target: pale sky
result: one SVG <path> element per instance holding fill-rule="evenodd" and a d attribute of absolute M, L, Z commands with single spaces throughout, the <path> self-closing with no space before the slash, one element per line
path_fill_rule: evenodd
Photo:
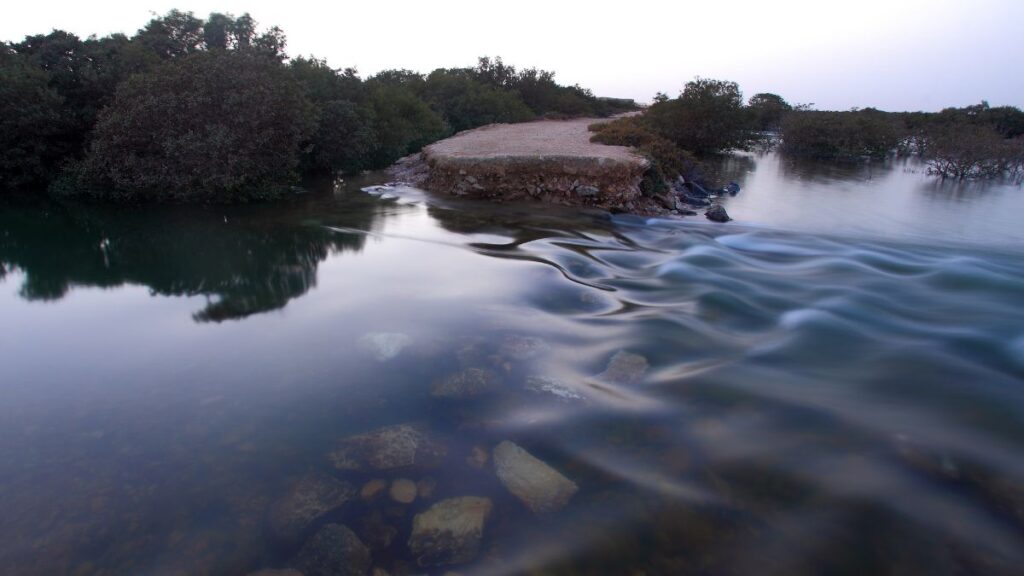
<path fill-rule="evenodd" d="M 738 81 L 746 97 L 759 92 L 776 92 L 792 103 L 814 103 L 819 110 L 872 106 L 888 110 L 933 110 L 987 100 L 993 105 L 1024 105 L 1024 0 L 863 0 L 845 2 L 790 0 L 667 2 L 636 0 L 570 2 L 522 0 L 487 1 L 347 1 L 320 3 L 301 1 L 121 0 L 88 2 L 55 0 L 6 5 L 0 25 L 0 40 L 20 40 L 23 36 L 61 28 L 82 36 L 120 32 L 131 35 L 155 14 L 177 8 L 204 17 L 211 12 L 250 13 L 264 28 L 275 24 L 286 31 L 289 55 L 317 55 L 338 68 L 356 66 L 364 77 L 384 69 L 405 68 L 426 72 L 438 67 L 473 66 L 478 55 L 502 56 L 507 64 L 555 70 L 557 81 L 591 88 L 596 94 L 648 101 L 659 90 L 675 97 L 686 81 L 698 76 Z"/>

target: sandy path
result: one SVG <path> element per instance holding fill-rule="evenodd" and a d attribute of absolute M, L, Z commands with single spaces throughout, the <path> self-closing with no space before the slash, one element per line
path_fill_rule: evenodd
<path fill-rule="evenodd" d="M 584 118 L 564 121 L 548 120 L 514 124 L 497 124 L 466 131 L 428 146 L 424 150 L 428 157 L 444 157 L 458 159 L 535 158 L 541 157 L 584 158 L 642 164 L 644 160 L 627 147 L 590 143 L 591 132 L 587 129 L 590 124 L 608 120 L 596 118 Z"/>

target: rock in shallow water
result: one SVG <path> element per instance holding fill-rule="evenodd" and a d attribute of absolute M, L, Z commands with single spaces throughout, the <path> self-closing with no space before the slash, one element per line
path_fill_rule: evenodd
<path fill-rule="evenodd" d="M 499 376 L 491 370 L 480 368 L 468 368 L 461 371 L 447 376 L 434 383 L 431 389 L 431 395 L 438 398 L 459 399 L 467 399 L 477 397 L 495 391 L 499 384 Z"/>
<path fill-rule="evenodd" d="M 409 542 L 409 547 L 420 566 L 431 566 L 466 563 L 474 559 L 478 553 L 485 523 L 492 509 L 491 499 L 481 497 L 467 496 L 442 500 L 414 517 L 412 532 Z"/>
<path fill-rule="evenodd" d="M 394 481 L 391 486 L 389 492 L 390 497 L 396 502 L 404 504 L 410 504 L 416 499 L 418 492 L 416 483 L 408 479 L 402 478 Z"/>
<path fill-rule="evenodd" d="M 534 513 L 543 514 L 555 511 L 566 505 L 579 488 L 574 483 L 556 470 L 510 441 L 504 441 L 493 450 L 495 472 L 502 484 Z"/>
<path fill-rule="evenodd" d="M 597 376 L 599 379 L 618 384 L 635 384 L 641 381 L 649 366 L 647 359 L 643 356 L 625 351 L 619 351 L 610 359 L 604 372 Z"/>
<path fill-rule="evenodd" d="M 411 344 L 412 340 L 408 335 L 400 333 L 390 333 L 378 332 L 364 335 L 359 339 L 358 344 L 360 349 L 371 354 L 378 362 L 384 362 L 395 357 Z"/>
<path fill-rule="evenodd" d="M 584 400 L 584 397 L 568 385 L 561 381 L 550 377 L 533 375 L 535 376 L 528 376 L 525 383 L 525 388 L 530 391 L 540 394 L 552 395 L 563 401 Z"/>
<path fill-rule="evenodd" d="M 438 466 L 447 454 L 447 449 L 437 436 L 427 430 L 423 425 L 401 424 L 377 429 L 373 431 L 345 438 L 340 441 L 337 449 L 329 454 L 328 458 L 336 468 L 349 471 L 388 470 L 410 467 L 432 468 Z"/>
<path fill-rule="evenodd" d="M 716 204 L 708 208 L 704 216 L 711 221 L 723 223 L 731 220 L 724 207 L 719 204 Z"/>
<path fill-rule="evenodd" d="M 347 482 L 322 474 L 309 474 L 292 485 L 287 494 L 273 505 L 268 516 L 269 527 L 273 536 L 279 543 L 290 546 L 300 542 L 304 532 L 319 518 L 332 511 L 341 507 L 351 500 L 356 493 L 355 487 Z"/>
<path fill-rule="evenodd" d="M 364 576 L 369 572 L 371 565 L 370 552 L 358 537 L 348 527 L 338 524 L 330 524 L 320 529 L 303 547 L 296 558 L 295 565 L 307 576 Z"/>

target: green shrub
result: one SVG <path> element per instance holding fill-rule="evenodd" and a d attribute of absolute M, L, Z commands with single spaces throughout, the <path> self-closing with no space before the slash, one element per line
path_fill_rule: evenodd
<path fill-rule="evenodd" d="M 679 176 L 692 179 L 698 169 L 699 163 L 693 156 L 656 132 L 649 124 L 646 118 L 641 116 L 633 116 L 591 125 L 590 130 L 595 132 L 590 141 L 612 145 L 628 146 L 638 150 L 650 161 L 651 166 L 644 178 L 642 190 L 647 193 L 661 193 L 667 190 L 667 182 Z"/>
<path fill-rule="evenodd" d="M 370 97 L 370 102 L 374 115 L 374 131 L 376 135 L 376 143 L 371 158 L 371 167 L 380 168 L 386 167 L 401 157 L 420 150 L 423 146 L 444 137 L 445 128 L 442 118 L 410 90 L 400 86 L 383 86 L 373 91 Z"/>
<path fill-rule="evenodd" d="M 750 118 L 754 129 L 762 131 L 775 131 L 780 129 L 784 117 L 793 110 L 792 106 L 780 96 L 772 93 L 760 93 L 751 97 L 748 103 L 748 109 L 750 113 Z"/>
<path fill-rule="evenodd" d="M 788 114 L 783 121 L 782 128 L 783 149 L 788 153 L 826 160 L 852 160 L 865 157 L 881 158 L 897 147 L 903 136 L 899 123 L 889 114 L 872 109 L 846 112 L 799 111 Z"/>
<path fill-rule="evenodd" d="M 944 178 L 994 178 L 1005 175 L 1019 175 L 1024 167 L 1024 140 L 1003 138 L 999 131 L 992 126 L 962 122 L 938 124 L 925 129 L 918 140 L 922 157 L 928 162 L 930 171 Z"/>
<path fill-rule="evenodd" d="M 463 69 L 438 69 L 426 77 L 423 95 L 432 108 L 442 114 L 452 133 L 493 123 L 513 123 L 534 119 L 534 113 L 515 92 L 498 88 L 478 81 Z"/>
<path fill-rule="evenodd" d="M 48 180 L 57 163 L 69 151 L 54 139 L 64 131 L 62 115 L 64 101 L 49 85 L 49 76 L 20 56 L 4 52 L 0 49 L 0 191 L 9 191 L 42 185 Z"/>
<path fill-rule="evenodd" d="M 150 72 L 132 77 L 119 87 L 114 102 L 101 113 L 83 169 L 87 179 L 108 183 L 112 188 L 108 195 L 133 198 L 217 201 L 236 201 L 275 195 L 295 180 L 300 144 L 308 139 L 316 125 L 316 112 L 293 77 L 275 60 L 250 51 L 202 52 L 179 58 Z"/>
<path fill-rule="evenodd" d="M 655 102 L 646 113 L 649 123 L 654 130 L 681 148 L 697 154 L 702 154 L 748 148 L 752 140 L 749 116 L 743 105 L 742 95 L 736 82 L 697 78 L 687 83 L 683 92 L 675 99 Z"/>

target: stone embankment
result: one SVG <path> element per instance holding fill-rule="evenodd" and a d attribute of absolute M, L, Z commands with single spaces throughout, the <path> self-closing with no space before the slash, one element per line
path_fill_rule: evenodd
<path fill-rule="evenodd" d="M 392 168 L 394 177 L 431 191 L 492 200 L 535 200 L 559 204 L 595 207 L 641 213 L 654 213 L 663 211 L 655 201 L 640 194 L 640 182 L 650 163 L 630 148 L 592 143 L 588 126 L 602 119 L 587 118 L 563 121 L 549 120 L 517 124 L 497 124 L 466 131 L 428 146 L 419 154 L 405 158 Z"/>

